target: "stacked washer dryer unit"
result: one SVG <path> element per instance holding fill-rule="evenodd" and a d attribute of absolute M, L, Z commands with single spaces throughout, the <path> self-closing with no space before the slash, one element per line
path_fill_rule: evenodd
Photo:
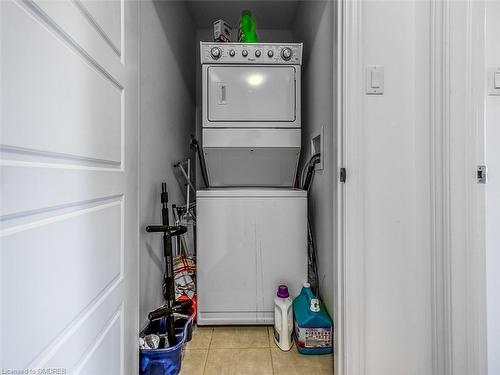
<path fill-rule="evenodd" d="M 202 42 L 200 46 L 202 69 L 202 142 L 210 188 L 197 191 L 198 324 L 272 324 L 274 319 L 273 300 L 279 283 L 288 285 L 292 295 L 296 295 L 307 278 L 307 195 L 305 191 L 293 189 L 301 147 L 301 117 L 300 108 L 302 43 L 259 43 L 255 44 Z"/>

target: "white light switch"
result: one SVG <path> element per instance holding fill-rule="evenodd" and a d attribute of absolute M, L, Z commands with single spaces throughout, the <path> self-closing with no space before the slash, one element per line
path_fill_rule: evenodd
<path fill-rule="evenodd" d="M 500 72 L 496 72 L 498 71 L 494 72 L 494 88 L 496 89 L 500 89 Z"/>
<path fill-rule="evenodd" d="M 375 95 L 382 95 L 384 92 L 384 66 L 371 65 L 366 67 L 366 94 Z"/>
<path fill-rule="evenodd" d="M 500 66 L 494 66 L 488 68 L 488 81 L 487 79 L 488 93 L 489 95 L 493 95 L 500 96 Z"/>
<path fill-rule="evenodd" d="M 383 77 L 380 71 L 372 71 L 371 74 L 371 87 L 374 88 L 380 88 L 382 84 L 382 81 Z"/>

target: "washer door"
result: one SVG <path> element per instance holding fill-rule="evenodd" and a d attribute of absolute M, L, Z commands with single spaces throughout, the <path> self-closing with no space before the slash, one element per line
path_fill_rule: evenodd
<path fill-rule="evenodd" d="M 286 123 L 296 121 L 296 92 L 295 69 L 290 66 L 210 66 L 207 73 L 208 95 L 208 120 L 214 122 L 281 122 Z"/>

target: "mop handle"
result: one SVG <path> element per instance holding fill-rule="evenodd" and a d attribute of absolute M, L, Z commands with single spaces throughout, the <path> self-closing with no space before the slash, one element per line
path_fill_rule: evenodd
<path fill-rule="evenodd" d="M 190 178 L 191 176 L 190 159 L 188 159 L 188 170 L 187 174 L 188 184 L 190 184 L 191 183 Z M 187 187 L 187 202 L 186 207 L 187 211 L 189 211 L 190 197 L 190 190 L 188 185 Z"/>
<path fill-rule="evenodd" d="M 180 235 L 181 235 L 187 232 L 187 227 L 179 225 L 179 226 L 154 225 L 153 225 L 150 225 L 146 227 L 146 232 L 165 232 L 168 236 L 173 237 Z"/>
<path fill-rule="evenodd" d="M 161 318 L 170 314 L 174 312 L 177 312 L 181 310 L 188 309 L 192 306 L 192 301 L 188 300 L 189 301 L 183 301 L 179 303 L 177 303 L 171 308 L 167 306 L 163 306 L 161 307 L 156 309 L 148 314 L 149 321 L 150 320 L 155 320 Z"/>

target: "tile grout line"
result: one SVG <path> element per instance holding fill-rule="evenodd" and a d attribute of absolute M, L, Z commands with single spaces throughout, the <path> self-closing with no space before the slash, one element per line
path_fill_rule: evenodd
<path fill-rule="evenodd" d="M 271 363 L 271 367 L 272 373 L 274 375 L 275 373 L 274 364 L 272 355 L 272 351 L 270 335 L 270 329 L 268 326 L 267 331 L 267 339 L 269 346 L 269 351 Z"/>
<path fill-rule="evenodd" d="M 272 372 L 273 375 L 275 374 L 274 369 L 274 365 L 273 361 L 271 348 L 269 348 L 269 352 L 271 364 L 271 368 Z"/>
<path fill-rule="evenodd" d="M 206 365 L 208 360 L 209 352 L 209 350 L 206 350 L 206 353 L 203 365 L 202 371 L 202 375 L 205 374 Z"/>
<path fill-rule="evenodd" d="M 211 331 L 209 343 L 208 350 L 211 350 L 212 349 L 211 345 L 212 345 L 213 336 L 215 331 L 215 328 L 213 327 L 211 327 Z"/>
<path fill-rule="evenodd" d="M 232 347 L 220 347 L 209 349 L 212 350 L 239 350 L 258 349 L 266 349 L 270 348 L 269 344 L 268 346 L 248 346 L 238 347 L 240 346 Z M 0 1 L 1 3 L 1 0 Z"/>
<path fill-rule="evenodd" d="M 202 374 L 203 375 L 205 374 L 207 364 L 209 355 L 210 353 L 212 340 L 214 332 L 214 328 L 212 326 L 211 328 L 211 332 L 210 339 L 207 352 L 206 355 L 203 367 Z"/>

